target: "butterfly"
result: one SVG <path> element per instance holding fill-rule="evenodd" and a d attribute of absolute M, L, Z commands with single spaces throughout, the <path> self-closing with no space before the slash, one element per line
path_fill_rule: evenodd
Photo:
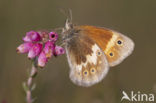
<path fill-rule="evenodd" d="M 99 82 L 105 77 L 109 70 L 109 67 L 112 67 L 117 65 L 121 63 L 125 58 L 131 54 L 134 48 L 134 42 L 128 37 L 120 33 L 113 30 L 108 29 L 101 27 L 92 26 L 88 25 L 79 25 L 81 26 L 74 25 L 70 19 L 67 19 L 65 25 L 65 26 L 62 31 L 62 36 L 65 46 L 68 61 L 70 68 L 70 78 L 73 83 L 80 86 L 88 87 L 93 85 Z"/>

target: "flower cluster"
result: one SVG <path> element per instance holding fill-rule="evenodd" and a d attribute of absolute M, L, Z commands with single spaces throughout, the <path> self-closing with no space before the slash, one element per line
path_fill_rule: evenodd
<path fill-rule="evenodd" d="M 53 55 L 56 56 L 60 55 L 65 53 L 65 50 L 60 46 L 58 46 L 55 44 L 58 38 L 58 34 L 54 32 L 38 31 L 39 32 L 35 31 L 29 31 L 31 32 L 27 32 L 25 37 L 23 37 L 23 41 L 25 42 L 17 47 L 17 52 L 20 53 L 26 53 L 28 54 L 28 58 L 31 59 L 32 59 L 36 58 L 37 62 L 37 65 L 40 67 L 44 67 L 45 65 L 48 61 Z"/>

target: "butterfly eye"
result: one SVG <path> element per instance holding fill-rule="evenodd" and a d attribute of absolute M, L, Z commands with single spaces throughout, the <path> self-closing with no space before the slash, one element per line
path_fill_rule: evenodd
<path fill-rule="evenodd" d="M 91 68 L 90 71 L 91 73 L 95 73 L 96 72 L 95 68 Z"/>
<path fill-rule="evenodd" d="M 109 54 L 112 58 L 114 55 L 111 51 Z"/>
<path fill-rule="evenodd" d="M 86 77 L 88 75 L 88 71 L 84 71 L 83 73 Z"/>
<path fill-rule="evenodd" d="M 123 44 L 122 40 L 117 40 L 117 45 L 122 45 Z"/>
<path fill-rule="evenodd" d="M 97 50 L 97 55 L 99 56 L 103 55 L 102 54 L 100 50 Z"/>

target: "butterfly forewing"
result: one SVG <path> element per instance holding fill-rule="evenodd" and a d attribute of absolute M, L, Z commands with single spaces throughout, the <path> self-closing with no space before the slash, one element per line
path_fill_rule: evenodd
<path fill-rule="evenodd" d="M 132 40 L 126 36 L 122 34 L 112 30 L 99 27 L 91 26 L 79 26 L 76 28 L 79 28 L 83 33 L 84 34 L 91 38 L 95 41 L 104 52 L 108 60 L 110 66 L 114 66 L 120 63 L 129 55 L 130 55 L 134 48 L 134 44 Z"/>
<path fill-rule="evenodd" d="M 108 63 L 106 57 L 104 53 L 98 45 L 90 38 L 86 35 L 82 34 L 84 33 L 80 31 L 77 35 L 77 36 L 73 38 L 67 43 L 66 48 L 67 56 L 70 67 L 70 78 L 73 82 L 74 83 L 81 86 L 90 86 L 102 80 L 107 73 L 109 68 L 108 67 Z"/>

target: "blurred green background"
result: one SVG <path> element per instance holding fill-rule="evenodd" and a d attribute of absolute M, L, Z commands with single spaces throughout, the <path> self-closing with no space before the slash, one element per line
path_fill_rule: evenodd
<path fill-rule="evenodd" d="M 65 55 L 61 56 L 57 58 L 52 58 L 44 70 L 39 70 L 39 73 L 35 82 L 37 83 L 37 87 L 33 93 L 34 96 L 37 97 L 36 103 L 120 103 L 121 98 L 123 90 L 130 94 L 131 91 L 145 93 L 156 93 L 156 24 L 156 0 L 0 0 L 0 103 L 25 103 L 25 96 L 24 92 L 22 88 L 22 82 L 26 80 L 27 76 L 27 71 L 31 64 L 26 55 L 18 54 L 16 52 L 16 47 L 23 42 L 21 39 L 27 31 L 33 30 L 44 29 L 51 29 L 64 26 L 64 24 L 66 17 L 58 10 L 61 8 L 65 9 L 72 8 L 74 23 L 81 25 L 84 24 L 107 27 L 113 29 L 122 33 L 128 36 L 133 39 L 136 45 L 134 51 L 131 56 L 127 58 L 124 62 L 117 66 L 110 69 L 109 73 L 103 81 L 89 88 L 79 87 L 75 85 L 70 81 L 68 71 L 69 73 L 69 67 Z M 129 101 L 124 100 L 123 103 L 129 103 Z"/>

